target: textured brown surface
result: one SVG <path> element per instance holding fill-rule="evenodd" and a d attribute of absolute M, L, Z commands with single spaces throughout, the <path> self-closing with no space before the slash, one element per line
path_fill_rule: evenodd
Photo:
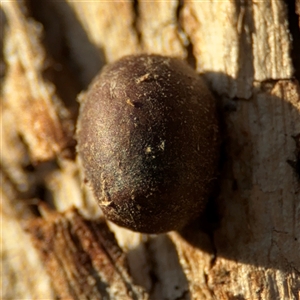
<path fill-rule="evenodd" d="M 139 299 L 147 299 L 148 297 L 141 288 L 134 286 L 128 272 L 126 257 L 118 245 L 113 234 L 107 226 L 104 220 L 86 220 L 75 210 L 70 210 L 63 214 L 48 212 L 45 218 L 37 219 L 27 224 L 27 229 L 31 234 L 34 243 L 39 252 L 56 290 L 57 297 L 64 299 Z"/>
<path fill-rule="evenodd" d="M 215 100 L 202 79 L 187 65 L 178 59 L 159 56 L 129 56 L 105 68 L 96 79 L 83 99 L 77 128 L 78 150 L 84 166 L 86 178 L 93 190 L 96 198 L 108 219 L 120 225 L 136 231 L 151 233 L 159 233 L 180 228 L 202 212 L 210 194 L 219 159 L 219 134 Z"/>
<path fill-rule="evenodd" d="M 44 50 L 40 44 L 39 37 L 39 33 L 35 27 L 33 22 L 28 22 L 22 12 L 17 9 L 12 5 L 5 5 L 5 11 L 9 25 L 14 24 L 9 28 L 11 29 L 6 35 L 6 61 L 10 66 L 7 70 L 3 92 L 5 99 L 5 104 L 13 115 L 16 128 L 26 143 L 33 161 L 37 162 L 50 160 L 57 156 L 63 155 L 67 156 L 71 155 L 69 148 L 75 142 L 72 142 L 72 135 L 73 127 L 70 121 L 70 114 L 62 104 L 60 100 L 54 92 L 53 86 L 48 82 L 44 81 L 43 77 L 45 54 Z"/>
<path fill-rule="evenodd" d="M 207 216 L 211 224 L 202 230 L 195 224 L 179 233 L 175 232 L 154 236 L 129 231 L 107 222 L 128 261 L 133 286 L 143 286 L 152 299 L 259 299 L 268 300 L 279 299 L 298 300 L 300 296 L 300 214 L 299 173 L 295 168 L 299 154 L 294 138 L 300 133 L 300 105 L 298 47 L 300 39 L 298 17 L 291 2 L 283 1 L 121 1 L 55 1 L 0 1 L 0 40 L 1 155 L 1 216 L 2 228 L 0 253 L 2 270 L 1 285 L 2 299 L 54 299 L 56 294 L 53 287 L 60 284 L 54 281 L 61 278 L 47 275 L 45 262 L 38 255 L 22 225 L 27 218 L 36 219 L 40 217 L 36 204 L 44 202 L 63 215 L 74 204 L 87 222 L 100 215 L 100 210 L 81 178 L 80 165 L 71 158 L 75 148 L 68 146 L 75 125 L 77 108 L 76 93 L 84 90 L 104 65 L 125 55 L 144 52 L 178 56 L 188 61 L 207 80 L 220 100 L 225 153 L 219 186 L 220 190 Z M 72 262 L 66 255 L 55 271 L 59 275 L 61 265 L 65 266 Z M 109 295 L 114 295 L 115 282 L 106 287 Z M 61 155 L 61 150 L 66 147 L 71 156 Z M 42 218 L 51 228 L 51 219 Z M 84 285 L 87 280 L 84 276 L 78 283 Z"/>

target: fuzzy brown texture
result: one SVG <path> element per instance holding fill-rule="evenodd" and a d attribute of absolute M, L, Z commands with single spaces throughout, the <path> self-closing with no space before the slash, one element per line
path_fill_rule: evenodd
<path fill-rule="evenodd" d="M 160 233 L 181 228 L 203 211 L 209 195 L 217 166 L 219 153 L 218 124 L 216 113 L 215 100 L 204 82 L 193 69 L 179 59 L 154 55 L 137 55 L 126 57 L 104 68 L 91 85 L 81 104 L 80 114 L 77 127 L 78 151 L 84 167 L 86 178 L 92 188 L 94 195 L 107 218 L 119 225 L 137 231 L 148 233 Z"/>

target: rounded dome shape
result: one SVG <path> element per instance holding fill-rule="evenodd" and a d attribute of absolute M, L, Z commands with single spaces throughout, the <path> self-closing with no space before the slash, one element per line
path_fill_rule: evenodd
<path fill-rule="evenodd" d="M 95 197 L 107 218 L 117 224 L 135 231 L 147 233 L 160 233 L 181 228 L 202 212 L 209 196 L 218 163 L 219 153 L 219 135 L 215 101 L 205 82 L 198 76 L 196 72 L 180 59 L 161 56 L 144 54 L 128 56 L 105 67 L 92 83 L 82 101 L 77 127 L 78 152 L 84 168 L 86 178 L 92 188 Z"/>

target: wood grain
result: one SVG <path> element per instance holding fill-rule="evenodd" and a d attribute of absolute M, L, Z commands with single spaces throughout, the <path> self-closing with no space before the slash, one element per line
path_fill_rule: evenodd
<path fill-rule="evenodd" d="M 298 23 L 291 19 L 297 13 L 283 1 L 173 1 L 162 2 L 134 1 L 110 2 L 32 1 L 1 2 L 4 29 L 2 57 L 3 81 L 1 85 L 1 130 L 2 222 L 7 229 L 2 236 L 3 248 L 1 254 L 3 265 L 2 295 L 4 299 L 54 297 L 59 294 L 56 281 L 61 277 L 47 276 L 47 266 L 37 253 L 43 254 L 41 244 L 35 243 L 37 252 L 22 226 L 24 222 L 42 222 L 41 228 L 50 234 L 55 220 L 44 218 L 40 221 L 41 202 L 51 206 L 60 222 L 71 222 L 67 213 L 73 205 L 77 207 L 83 223 L 98 219 L 101 214 L 88 190 L 84 185 L 79 163 L 74 158 L 73 132 L 76 120 L 77 104 L 75 94 L 87 88 L 88 84 L 105 63 L 111 62 L 127 54 L 144 52 L 178 56 L 186 60 L 207 80 L 218 99 L 223 132 L 224 146 L 218 189 L 208 208 L 207 220 L 192 224 L 181 232 L 174 232 L 158 236 L 149 236 L 131 232 L 109 223 L 104 232 L 112 231 L 115 235 L 115 243 L 128 263 L 126 270 L 130 279 L 126 284 L 120 279 L 123 293 L 136 288 L 151 299 L 300 299 L 300 208 L 299 177 L 299 150 L 294 138 L 300 133 L 300 110 L 299 63 L 293 50 L 300 39 Z M 77 260 L 70 254 L 61 256 L 63 262 L 55 267 L 59 274 L 61 265 L 70 267 Z M 106 279 L 106 291 L 111 299 L 119 299 L 114 292 L 116 281 Z M 24 278 L 24 272 L 35 269 L 41 276 L 35 279 L 36 285 Z M 90 297 L 84 292 L 70 298 L 83 299 Z M 73 251 L 64 243 L 65 254 Z M 16 240 L 8 237 L 18 232 Z M 72 246 L 84 245 L 85 237 L 81 242 Z M 95 278 L 102 272 L 97 268 Z M 69 285 L 65 276 L 63 285 Z M 99 297 L 104 295 L 99 287 Z M 45 76 L 45 70 L 53 76 Z"/>

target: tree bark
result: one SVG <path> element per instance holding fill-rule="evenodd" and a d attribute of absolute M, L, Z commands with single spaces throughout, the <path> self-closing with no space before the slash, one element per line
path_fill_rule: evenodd
<path fill-rule="evenodd" d="M 299 2 L 287 5 L 285 1 L 167 1 L 159 2 L 137 1 L 108 2 L 40 1 L 26 1 L 0 2 L 1 39 L 0 68 L 1 85 L 1 193 L 2 233 L 1 237 L 2 279 L 2 299 L 52 299 L 56 298 L 87 299 L 300 299 L 300 90 L 299 86 L 300 60 Z M 105 221 L 89 190 L 85 185 L 80 164 L 76 158 L 75 143 L 75 127 L 78 109 L 76 98 L 106 63 L 112 62 L 125 55 L 143 52 L 182 57 L 205 78 L 216 96 L 220 108 L 223 142 L 218 189 L 208 205 L 205 221 L 198 220 L 181 231 L 149 236 L 129 231 Z"/>

